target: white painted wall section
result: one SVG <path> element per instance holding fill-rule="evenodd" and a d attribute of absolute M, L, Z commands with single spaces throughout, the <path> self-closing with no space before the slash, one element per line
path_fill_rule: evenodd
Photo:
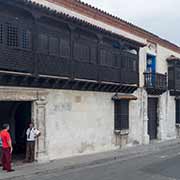
<path fill-rule="evenodd" d="M 61 90 L 51 90 L 48 96 L 47 103 L 47 135 L 49 155 L 50 159 L 62 158 L 75 155 L 84 154 L 109 150 L 116 148 L 114 145 L 114 103 L 111 99 L 113 95 L 112 93 L 92 92 L 88 92 Z"/>

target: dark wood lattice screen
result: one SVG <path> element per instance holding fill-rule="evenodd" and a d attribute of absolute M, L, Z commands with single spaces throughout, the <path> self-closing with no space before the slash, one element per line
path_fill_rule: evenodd
<path fill-rule="evenodd" d="M 3 24 L 0 24 L 0 44 L 4 43 L 3 42 Z"/>
<path fill-rule="evenodd" d="M 44 52 L 48 53 L 48 36 L 45 34 L 40 34 L 39 37 L 39 50 Z"/>
<path fill-rule="evenodd" d="M 127 100 L 118 100 L 120 101 L 115 101 L 115 130 L 118 130 L 129 129 L 129 101 Z"/>
<path fill-rule="evenodd" d="M 63 57 L 69 57 L 70 55 L 70 43 L 68 39 L 60 39 L 60 56 Z"/>
<path fill-rule="evenodd" d="M 18 47 L 18 28 L 12 24 L 10 23 L 8 23 L 7 26 L 7 45 L 11 47 Z"/>
<path fill-rule="evenodd" d="M 58 55 L 58 45 L 59 47 L 58 43 L 58 39 L 55 37 L 50 37 L 49 40 L 49 54 L 52 55 Z"/>
<path fill-rule="evenodd" d="M 29 30 L 24 30 L 26 29 L 22 30 L 22 48 L 29 49 L 31 48 L 31 37 L 32 39 L 31 35 L 31 31 Z"/>
<path fill-rule="evenodd" d="M 179 124 L 180 124 L 180 99 L 177 99 L 176 102 L 176 123 Z"/>

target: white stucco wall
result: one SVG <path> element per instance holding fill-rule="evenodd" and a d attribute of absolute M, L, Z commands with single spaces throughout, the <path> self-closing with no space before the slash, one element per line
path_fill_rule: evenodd
<path fill-rule="evenodd" d="M 100 152 L 115 149 L 120 147 L 115 145 L 114 132 L 114 103 L 111 99 L 114 93 L 93 92 L 78 91 L 64 90 L 50 90 L 47 100 L 47 110 L 46 114 L 47 122 L 47 144 L 48 148 L 49 158 L 52 159 L 67 157 L 76 155 L 80 155 L 90 153 Z M 129 126 L 128 145 L 145 143 L 144 138 L 144 114 L 145 116 L 144 107 L 144 98 L 141 98 L 144 91 L 143 89 L 139 89 L 133 94 L 138 97 L 138 100 L 130 101 L 129 106 L 130 111 L 129 118 Z"/>
<path fill-rule="evenodd" d="M 175 101 L 174 96 L 170 96 L 170 95 L 168 91 L 164 93 L 159 97 L 158 114 L 159 125 L 158 132 L 158 139 L 161 140 L 165 140 L 172 139 L 176 138 L 176 128 L 175 111 Z"/>
<path fill-rule="evenodd" d="M 113 95 L 112 93 L 92 92 L 88 92 L 61 90 L 51 90 L 48 96 L 47 103 L 47 136 L 49 155 L 50 159 L 59 158 L 81 154 L 92 152 L 96 152 L 109 150 L 115 148 L 113 141 L 114 123 L 114 104 L 111 99 Z"/>
<path fill-rule="evenodd" d="M 143 112 L 145 108 L 144 108 L 142 94 L 142 89 L 138 89 L 138 90 L 134 92 L 134 94 L 138 99 L 129 102 L 129 144 L 142 144 L 143 142 L 143 132 L 144 126 L 143 122 L 144 116 L 144 112 Z"/>
<path fill-rule="evenodd" d="M 47 114 L 47 140 L 49 156 L 50 159 L 61 158 L 76 155 L 105 151 L 114 149 L 119 147 L 114 145 L 114 103 L 111 99 L 114 94 L 113 93 L 91 92 L 72 91 L 58 90 L 51 90 L 48 96 L 47 101 L 48 102 L 46 116 Z M 130 101 L 130 112 L 129 119 L 130 123 L 129 136 L 129 144 L 143 144 L 143 109 L 138 107 L 142 105 L 142 98 L 140 98 L 136 101 Z M 134 93 L 137 96 L 141 96 L 141 91 L 139 90 Z"/>

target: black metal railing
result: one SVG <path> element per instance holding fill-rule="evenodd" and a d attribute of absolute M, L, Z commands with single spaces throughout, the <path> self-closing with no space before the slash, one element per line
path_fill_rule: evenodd
<path fill-rule="evenodd" d="M 163 90 L 163 91 L 167 90 L 167 74 L 153 73 L 144 73 L 144 86 L 148 89 L 152 89 Z"/>

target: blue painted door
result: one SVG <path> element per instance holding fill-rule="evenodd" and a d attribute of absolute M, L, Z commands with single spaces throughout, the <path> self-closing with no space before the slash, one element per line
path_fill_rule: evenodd
<path fill-rule="evenodd" d="M 148 53 L 147 58 L 147 72 L 150 73 L 151 73 L 151 75 L 149 79 L 149 83 L 151 84 L 148 84 L 154 87 L 155 86 L 156 76 L 155 77 L 156 69 L 156 56 L 150 55 Z"/>
<path fill-rule="evenodd" d="M 151 73 L 155 73 L 156 71 L 156 56 L 148 55 L 147 56 L 147 72 Z"/>

